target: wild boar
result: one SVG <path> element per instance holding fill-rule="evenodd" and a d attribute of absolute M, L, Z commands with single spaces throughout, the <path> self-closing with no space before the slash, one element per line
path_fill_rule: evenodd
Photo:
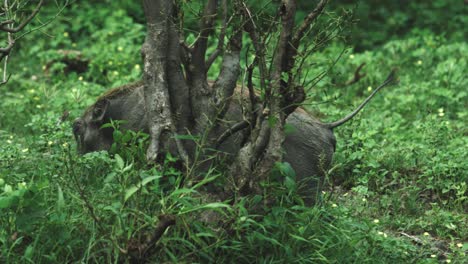
<path fill-rule="evenodd" d="M 299 181 L 310 181 L 306 185 L 309 191 L 307 193 L 315 197 L 319 181 L 331 164 L 336 144 L 336 140 L 332 130 L 343 124 L 355 116 L 377 92 L 391 81 L 390 77 L 378 88 L 356 109 L 341 120 L 331 123 L 322 123 L 299 107 L 287 117 L 286 124 L 294 129 L 288 133 L 283 144 L 284 152 L 284 161 L 288 162 L 294 170 Z M 73 125 L 73 132 L 80 153 L 109 149 L 113 142 L 113 128 L 100 128 L 111 120 L 126 120 L 121 128 L 148 133 L 147 120 L 144 105 L 143 82 L 138 82 L 114 89 L 100 96 L 97 101 L 86 110 L 82 116 L 76 119 Z M 234 135 L 222 143 L 220 150 L 227 153 L 234 154 L 239 150 L 241 136 Z M 241 117 L 239 105 L 233 100 L 224 119 L 237 123 Z M 218 132 L 214 133 L 219 135 L 231 126 L 227 123 L 224 127 L 220 127 Z"/>

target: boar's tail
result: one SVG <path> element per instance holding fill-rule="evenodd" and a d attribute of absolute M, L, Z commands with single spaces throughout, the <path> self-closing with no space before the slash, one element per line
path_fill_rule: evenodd
<path fill-rule="evenodd" d="M 336 128 L 337 127 L 345 123 L 351 119 L 369 102 L 379 90 L 391 83 L 395 80 L 396 71 L 394 68 L 385 81 L 368 96 L 355 110 L 340 120 L 330 123 L 322 124 L 325 126 L 330 129 Z"/>

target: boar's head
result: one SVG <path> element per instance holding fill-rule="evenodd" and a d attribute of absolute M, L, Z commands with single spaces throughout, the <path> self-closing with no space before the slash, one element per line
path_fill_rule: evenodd
<path fill-rule="evenodd" d="M 113 140 L 112 134 L 113 130 L 112 128 L 102 128 L 102 125 L 109 122 L 110 118 L 108 114 L 108 110 L 110 102 L 108 99 L 102 99 L 98 101 L 87 110 L 82 117 L 76 119 L 73 124 L 73 133 L 78 147 L 78 151 L 82 154 L 94 151 L 103 150 L 107 150 L 111 147 Z"/>

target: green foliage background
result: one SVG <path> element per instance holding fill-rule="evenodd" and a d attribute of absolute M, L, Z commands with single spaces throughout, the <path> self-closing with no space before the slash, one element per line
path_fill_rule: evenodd
<path fill-rule="evenodd" d="M 354 1 L 334 1 L 319 22 L 322 26 L 353 10 L 353 20 L 340 30 L 340 37 L 309 57 L 306 64 L 310 73 L 303 81 L 307 82 L 321 72 L 328 69 L 329 74 L 310 89 L 306 108 L 323 121 L 334 121 L 347 114 L 370 93 L 392 68 L 399 68 L 399 85 L 386 88 L 355 118 L 335 131 L 338 141 L 334 164 L 327 177 L 327 184 L 320 203 L 312 208 L 303 206 L 295 194 L 296 184 L 280 165 L 283 181 L 271 182 L 271 193 L 279 198 L 263 217 L 248 211 L 249 205 L 262 203 L 262 197 L 245 197 L 237 204 L 204 202 L 198 191 L 203 184 L 220 180 L 223 171 L 210 170 L 203 182 L 190 188 L 182 186 L 182 173 L 173 168 L 173 158 L 169 157 L 161 168 L 147 168 L 144 161 L 145 136 L 131 132 L 116 134 L 118 144 L 136 143 L 112 153 L 92 153 L 81 157 L 76 154 L 70 123 L 107 88 L 138 80 L 142 75 L 139 50 L 145 37 L 144 17 L 139 4 L 128 1 L 76 1 L 50 25 L 21 39 L 12 54 L 8 71 L 13 74 L 8 85 L 0 87 L 0 263 L 58 263 L 71 262 L 100 263 L 128 261 L 123 249 L 153 229 L 160 214 L 175 214 L 178 219 L 177 225 L 170 228 L 159 242 L 153 261 L 185 262 L 294 263 L 464 263 L 468 249 L 467 192 L 468 172 L 467 137 L 467 82 L 466 73 L 468 58 L 466 8 L 462 1 L 361 1 L 356 5 Z M 86 72 L 66 72 L 62 54 L 57 50 L 78 50 L 89 63 Z M 232 220 L 222 230 L 209 227 L 200 219 L 214 212 Z M 366 63 L 366 77 L 352 86 L 343 86 L 361 63 Z M 187 18 L 190 25 L 196 24 L 199 5 L 192 0 Z M 315 6 L 317 1 L 300 1 L 299 19 Z M 50 5 L 42 10 L 39 19 L 51 18 L 57 11 L 57 7 Z M 265 1 L 247 1 L 255 11 L 264 9 Z M 71 113 L 64 123 L 57 122 L 65 110 Z M 274 14 L 275 8 L 266 8 L 264 14 Z M 211 73 L 216 73 L 220 66 L 215 64 Z M 333 65 L 341 53 L 341 61 Z"/>

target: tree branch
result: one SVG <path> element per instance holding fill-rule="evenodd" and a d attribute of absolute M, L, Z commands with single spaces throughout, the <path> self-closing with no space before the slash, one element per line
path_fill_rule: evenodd
<path fill-rule="evenodd" d="M 12 33 L 16 33 L 22 30 L 37 14 L 41 8 L 43 4 L 44 0 L 40 0 L 36 7 L 30 15 L 30 16 L 26 18 L 23 22 L 16 27 L 15 28 L 11 28 L 6 25 L 13 23 L 12 20 L 3 21 L 0 25 L 0 30 L 6 32 Z"/>
<path fill-rule="evenodd" d="M 214 101 L 215 103 L 215 109 L 218 113 L 217 118 L 223 119 L 225 113 L 229 107 L 230 101 L 235 89 L 240 72 L 240 53 L 242 46 L 242 31 L 238 31 L 231 39 L 228 47 L 229 51 L 224 54 L 220 73 L 218 77 L 213 86 L 214 87 L 215 95 Z"/>
<path fill-rule="evenodd" d="M 267 129 L 264 127 L 268 127 L 269 133 L 268 143 L 263 148 L 260 144 L 256 146 L 262 148 L 257 152 L 261 153 L 264 148 L 266 151 L 260 162 L 256 168 L 257 172 L 253 173 L 260 178 L 254 181 L 257 182 L 267 176 L 274 163 L 282 160 L 282 153 L 281 148 L 285 137 L 283 129 L 286 116 L 281 109 L 281 105 L 284 100 L 285 95 L 281 93 L 281 74 L 283 70 L 282 64 L 289 44 L 291 39 L 294 26 L 294 19 L 296 11 L 296 0 L 283 0 L 280 7 L 281 23 L 281 30 L 279 39 L 271 67 L 271 74 L 270 78 L 271 94 L 270 98 L 266 98 L 269 109 L 269 116 L 270 122 L 264 121 L 262 123 L 262 130 Z M 273 124 L 269 123 L 273 120 Z"/>
<path fill-rule="evenodd" d="M 168 35 L 168 58 L 167 62 L 168 72 L 168 83 L 169 93 L 173 116 L 176 120 L 175 124 L 176 124 L 178 133 L 185 133 L 186 128 L 190 127 L 190 123 L 193 118 L 191 111 L 191 104 L 189 94 L 189 88 L 184 76 L 183 70 L 181 66 L 182 60 L 181 51 L 185 50 L 180 44 L 180 39 L 179 35 L 181 34 L 176 27 L 173 21 L 170 20 L 168 27 L 169 34 Z"/>
<path fill-rule="evenodd" d="M 261 40 L 259 35 L 253 18 L 250 11 L 245 3 L 242 0 L 242 8 L 244 15 L 247 19 L 244 26 L 244 30 L 248 33 L 252 41 L 255 51 L 256 59 L 258 63 L 260 75 L 260 89 L 267 89 L 266 84 L 267 75 L 266 70 L 265 49 L 265 45 Z"/>
<path fill-rule="evenodd" d="M 176 224 L 176 220 L 175 216 L 171 215 L 159 215 L 159 221 L 157 225 L 150 238 L 146 242 L 141 244 L 137 241 L 136 245 L 131 243 L 126 251 L 132 258 L 136 263 L 140 263 L 146 259 L 156 248 L 156 244 L 161 238 L 169 227 Z"/>
<path fill-rule="evenodd" d="M 355 70 L 353 78 L 349 80 L 344 84 L 347 85 L 351 85 L 358 82 L 359 81 L 366 76 L 366 73 L 360 74 L 362 73 L 360 73 L 362 69 L 366 64 L 367 63 L 363 63 Z"/>
<path fill-rule="evenodd" d="M 224 40 L 226 33 L 228 23 L 227 12 L 227 0 L 222 0 L 221 4 L 222 6 L 222 10 L 223 22 L 220 34 L 218 38 L 218 42 L 216 50 L 209 57 L 206 62 L 206 71 L 208 71 L 213 63 L 219 55 L 223 52 L 224 48 Z"/>
<path fill-rule="evenodd" d="M 195 67 L 194 71 L 201 71 L 206 72 L 205 58 L 207 47 L 208 39 L 209 35 L 213 32 L 213 23 L 217 13 L 217 0 L 208 0 L 207 4 L 204 11 L 203 18 L 201 19 L 199 36 L 197 40 L 194 45 L 194 49 L 192 53 L 192 62 L 194 67 Z"/>
<path fill-rule="evenodd" d="M 302 23 L 300 27 L 299 27 L 291 41 L 291 43 L 288 47 L 286 54 L 283 61 L 283 67 L 285 71 L 290 71 L 294 67 L 295 61 L 295 56 L 297 55 L 301 39 L 302 39 L 305 33 L 313 22 L 314 22 L 323 11 L 325 7 L 329 0 L 321 0 L 317 5 L 315 9 L 310 13 L 307 16 Z"/>

